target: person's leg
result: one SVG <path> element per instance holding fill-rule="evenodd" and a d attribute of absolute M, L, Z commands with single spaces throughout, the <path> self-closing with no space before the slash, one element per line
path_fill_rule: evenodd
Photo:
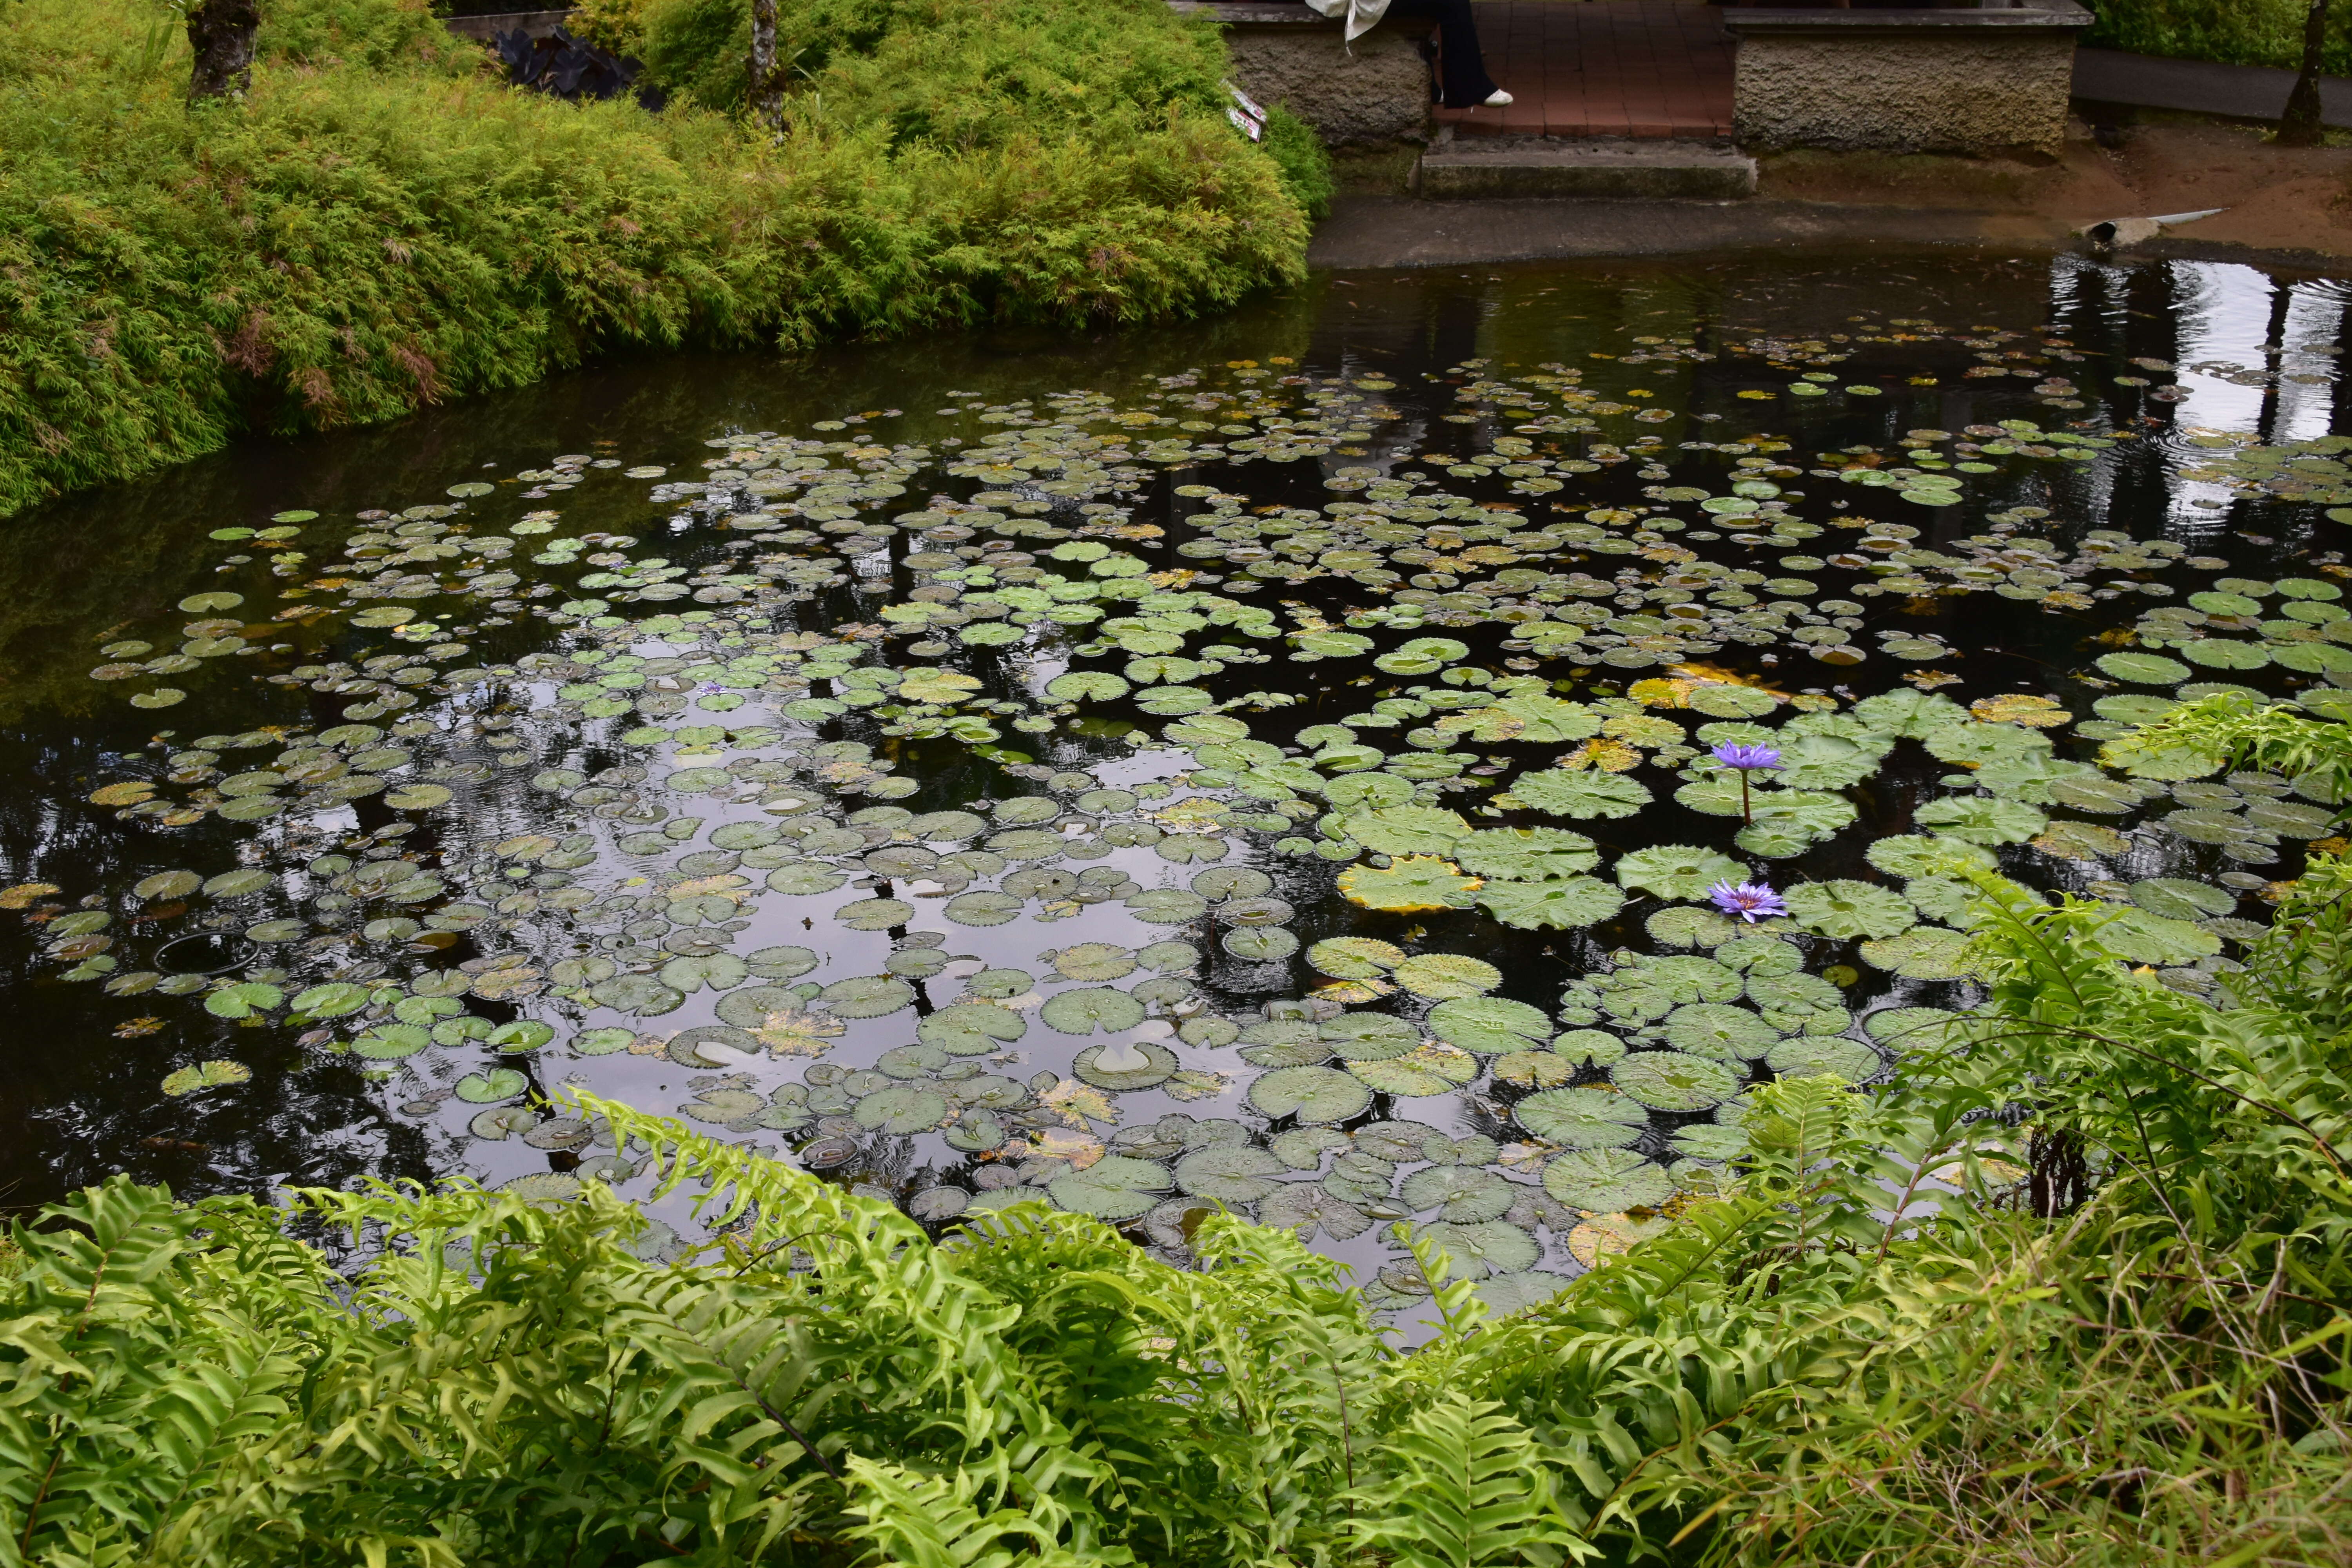
<path fill-rule="evenodd" d="M 1437 21 L 1444 50 L 1441 72 L 1444 105 L 1452 109 L 1482 105 L 1497 89 L 1485 69 L 1470 0 L 1393 0 L 1386 14 L 1391 16 L 1428 16 Z"/>

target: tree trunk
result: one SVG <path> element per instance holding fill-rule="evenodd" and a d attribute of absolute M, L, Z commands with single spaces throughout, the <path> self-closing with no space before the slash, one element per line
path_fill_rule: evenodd
<path fill-rule="evenodd" d="M 2279 145 L 2317 146 L 2324 138 L 2319 85 L 2329 0 L 2312 0 L 2306 17 L 2301 72 L 2292 90 L 2274 139 Z"/>
<path fill-rule="evenodd" d="M 772 132 L 781 129 L 782 100 L 782 82 L 776 58 L 776 0 L 752 0 L 752 19 L 750 71 L 750 102 L 755 118 Z"/>
<path fill-rule="evenodd" d="M 2053 1219 L 2072 1211 L 2088 1195 L 2090 1171 L 2080 1139 L 2071 1131 L 2054 1131 L 2036 1126 L 2030 1134 L 2028 1157 L 2030 1166 L 2029 1207 L 2035 1218 Z"/>
<path fill-rule="evenodd" d="M 189 96 L 191 102 L 222 97 L 240 98 L 249 89 L 256 34 L 259 20 L 258 0 L 203 0 L 186 11 L 186 28 L 194 58 Z"/>

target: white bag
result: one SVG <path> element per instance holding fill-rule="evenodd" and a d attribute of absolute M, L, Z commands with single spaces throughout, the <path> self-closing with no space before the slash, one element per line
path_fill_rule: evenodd
<path fill-rule="evenodd" d="M 1344 14 L 1346 18 L 1345 39 L 1350 43 L 1381 21 L 1391 0 L 1304 0 L 1310 8 L 1328 17 L 1337 17 Z"/>

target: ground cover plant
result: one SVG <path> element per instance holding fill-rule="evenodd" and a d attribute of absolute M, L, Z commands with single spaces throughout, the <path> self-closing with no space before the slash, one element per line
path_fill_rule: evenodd
<path fill-rule="evenodd" d="M 1228 125 L 1217 100 L 1223 56 L 1213 34 L 1143 1 L 1025 7 L 1019 89 L 982 100 L 968 90 L 990 61 L 971 51 L 926 47 L 914 34 L 984 37 L 1001 6 L 974 3 L 907 10 L 801 68 L 780 136 L 747 128 L 724 91 L 650 116 L 629 103 L 568 105 L 500 84 L 481 56 L 406 0 L 296 0 L 266 8 L 254 87 L 240 101 L 185 104 L 186 52 L 171 12 L 127 0 L 26 0 L 11 7 L 0 191 L 0 513 L 216 448 L 238 433 L 316 430 L 394 417 L 430 402 L 515 384 L 618 351 L 730 344 L 801 347 L 829 337 L 894 334 L 995 321 L 1128 321 L 1215 309 L 1300 269 L 1306 220 L 1277 164 Z M 1108 77 L 1099 67 L 1113 56 L 1156 66 Z M 987 110 L 982 121 L 953 121 L 955 106 Z"/>

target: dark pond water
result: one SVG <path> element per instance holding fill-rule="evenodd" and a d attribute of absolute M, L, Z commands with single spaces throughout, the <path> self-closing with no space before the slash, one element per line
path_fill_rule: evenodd
<path fill-rule="evenodd" d="M 1746 1089 L 1784 1071 L 1878 1079 L 1971 995 L 1955 857 L 2116 904 L 2116 943 L 2181 988 L 2212 995 L 2332 814 L 2307 785 L 2104 748 L 2182 697 L 2235 686 L 2333 713 L 2352 670 L 2342 562 L 2343 286 L 2232 266 L 1900 258 L 1330 277 L 1216 323 L 1076 341 L 1005 337 L 617 367 L 329 441 L 261 445 L 15 521 L 0 542 L 3 907 L 5 1200 L 27 1205 L 119 1170 L 192 1193 L 456 1174 L 559 1197 L 584 1177 L 629 1184 L 635 1165 L 561 1102 L 575 1086 L 749 1141 L 944 1223 L 973 1207 L 1047 1195 L 1181 1257 L 1188 1215 L 1221 1201 L 1301 1228 L 1399 1300 L 1417 1289 L 1387 1229 L 1410 1218 L 1513 1304 L 1704 1196 L 1739 1145 Z M 1717 910 L 1716 887 L 1767 887 L 1790 912 L 1743 925 Z M 1769 748 L 1743 803 L 1722 746 Z"/>

